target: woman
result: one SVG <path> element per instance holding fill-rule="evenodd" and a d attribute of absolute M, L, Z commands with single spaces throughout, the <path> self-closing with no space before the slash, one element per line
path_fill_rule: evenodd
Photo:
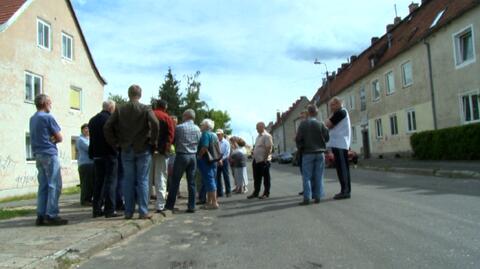
<path fill-rule="evenodd" d="M 205 190 L 207 194 L 207 200 L 204 209 L 218 209 L 219 205 L 217 200 L 216 187 L 216 163 L 208 161 L 208 150 L 212 143 L 214 143 L 217 139 L 217 137 L 212 131 L 214 127 L 214 122 L 209 119 L 205 119 L 201 122 L 200 126 L 202 133 L 198 146 L 198 166 L 201 174 L 202 180 L 202 186 Z"/>
<path fill-rule="evenodd" d="M 237 138 L 236 143 L 238 146 L 231 155 L 231 159 L 232 165 L 234 172 L 234 176 L 237 187 L 235 191 L 237 193 L 241 193 L 243 194 L 247 192 L 248 179 L 246 163 L 247 163 L 247 158 L 245 146 L 246 145 L 245 141 L 241 138 Z"/>
<path fill-rule="evenodd" d="M 80 198 L 80 202 L 82 206 L 91 206 L 92 204 L 93 193 L 94 175 L 94 167 L 93 160 L 89 156 L 88 151 L 90 142 L 90 138 L 88 124 L 83 124 L 81 127 L 81 134 L 76 142 L 76 146 L 78 154 L 78 159 L 77 161 L 80 180 L 80 187 L 81 191 Z"/>

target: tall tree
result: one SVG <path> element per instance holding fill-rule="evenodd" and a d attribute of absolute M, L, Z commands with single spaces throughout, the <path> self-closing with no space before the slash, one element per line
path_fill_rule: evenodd
<path fill-rule="evenodd" d="M 224 133 L 228 135 L 232 134 L 232 130 L 230 126 L 230 121 L 231 119 L 227 111 L 225 111 L 210 109 L 208 112 L 206 117 L 207 117 L 213 120 L 215 124 L 215 128 L 218 129 L 218 128 L 223 129 Z"/>
<path fill-rule="evenodd" d="M 165 75 L 165 79 L 163 83 L 159 88 L 159 93 L 158 95 L 159 99 L 165 100 L 168 105 L 168 111 L 171 115 L 175 115 L 181 119 L 182 111 L 181 109 L 182 95 L 179 88 L 180 81 L 176 80 L 172 72 L 171 68 L 169 68 L 167 74 Z"/>
<path fill-rule="evenodd" d="M 115 94 L 109 93 L 109 95 L 108 99 L 114 101 L 117 105 L 121 105 L 126 103 L 128 102 L 127 98 L 126 98 L 119 94 Z"/>
<path fill-rule="evenodd" d="M 186 96 L 182 100 L 183 105 L 183 109 L 192 109 L 195 111 L 196 115 L 195 123 L 198 124 L 204 119 L 208 111 L 207 110 L 208 108 L 205 102 L 200 100 L 200 90 L 201 84 L 198 80 L 200 73 L 198 70 L 194 75 L 187 75 L 186 78 L 187 79 Z"/>

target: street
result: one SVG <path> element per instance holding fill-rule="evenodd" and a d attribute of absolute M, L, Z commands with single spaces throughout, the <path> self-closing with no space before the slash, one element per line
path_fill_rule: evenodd
<path fill-rule="evenodd" d="M 480 181 L 386 173 L 357 169 L 352 169 L 352 199 L 337 201 L 330 199 L 339 189 L 334 169 L 327 169 L 325 181 L 326 195 L 322 203 L 299 207 L 302 198 L 296 194 L 301 190 L 301 181 L 297 166 L 273 164 L 271 169 L 272 179 L 271 197 L 266 200 L 247 200 L 245 195 L 234 195 L 230 198 L 220 198 L 221 209 L 216 211 L 197 210 L 196 214 L 184 214 L 184 207 L 169 220 L 100 253 L 79 267 L 82 268 L 298 268 L 480 268 Z M 249 190 L 253 189 L 253 182 L 249 182 Z"/>

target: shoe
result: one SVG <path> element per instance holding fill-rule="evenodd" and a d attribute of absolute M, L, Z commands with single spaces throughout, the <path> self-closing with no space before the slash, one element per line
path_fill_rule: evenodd
<path fill-rule="evenodd" d="M 300 196 L 304 194 L 303 190 L 302 192 L 299 192 L 298 195 Z"/>
<path fill-rule="evenodd" d="M 156 200 L 157 198 L 157 196 L 155 195 L 151 195 L 150 198 L 150 200 Z"/>
<path fill-rule="evenodd" d="M 44 221 L 44 217 L 40 216 L 38 216 L 35 222 L 35 225 L 38 226 L 43 226 L 45 224 Z"/>
<path fill-rule="evenodd" d="M 125 208 L 124 204 L 121 205 L 116 207 L 116 211 L 124 211 L 125 209 Z"/>
<path fill-rule="evenodd" d="M 57 217 L 52 218 L 48 217 L 44 219 L 44 225 L 49 226 L 55 226 L 66 225 L 68 224 L 68 220 L 62 218 L 57 216 Z"/>
<path fill-rule="evenodd" d="M 206 201 L 198 201 L 197 200 L 196 205 L 202 205 L 206 204 Z"/>
<path fill-rule="evenodd" d="M 195 209 L 188 209 L 184 212 L 189 213 L 195 213 Z"/>
<path fill-rule="evenodd" d="M 105 214 L 105 218 L 114 218 L 123 216 L 123 214 L 116 213 L 112 213 L 110 214 Z"/>
<path fill-rule="evenodd" d="M 93 219 L 94 218 L 100 217 L 105 215 L 104 212 L 93 212 L 92 215 Z"/>
<path fill-rule="evenodd" d="M 227 198 L 231 197 L 231 193 L 227 193 L 226 196 Z"/>
<path fill-rule="evenodd" d="M 133 215 L 126 215 L 125 214 L 124 219 L 128 220 L 133 218 Z"/>
<path fill-rule="evenodd" d="M 333 199 L 338 200 L 344 199 L 348 199 L 350 198 L 350 194 L 344 193 L 340 193 L 336 194 L 333 198 Z"/>
<path fill-rule="evenodd" d="M 298 204 L 301 206 L 310 205 L 310 201 L 308 200 L 304 200 Z"/>
<path fill-rule="evenodd" d="M 144 220 L 148 219 L 152 219 L 153 216 L 151 214 L 147 214 L 143 215 L 141 214 L 139 217 L 139 219 L 146 219 Z"/>
<path fill-rule="evenodd" d="M 265 194 L 264 194 L 258 198 L 261 199 L 261 200 L 269 198 L 269 195 Z"/>
<path fill-rule="evenodd" d="M 253 194 L 248 196 L 247 195 L 247 199 L 259 198 L 258 197 L 258 195 Z"/>
<path fill-rule="evenodd" d="M 81 206 L 87 207 L 91 207 L 93 205 L 92 202 L 88 201 L 83 201 L 85 202 L 81 202 Z"/>
<path fill-rule="evenodd" d="M 317 204 L 319 204 L 321 200 L 319 199 L 314 199 L 314 203 Z"/>

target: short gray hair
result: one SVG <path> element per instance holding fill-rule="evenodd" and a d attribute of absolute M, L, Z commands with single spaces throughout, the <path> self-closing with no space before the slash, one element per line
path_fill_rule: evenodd
<path fill-rule="evenodd" d="M 49 96 L 45 94 L 39 94 L 35 97 L 34 102 L 37 109 L 38 110 L 39 110 L 45 107 L 47 103 L 48 99 L 49 101 Z"/>
<path fill-rule="evenodd" d="M 335 97 L 332 97 L 331 102 L 337 102 L 341 105 L 339 106 L 343 106 L 343 99 L 337 96 L 333 96 Z"/>
<path fill-rule="evenodd" d="M 108 111 L 114 106 L 115 106 L 115 102 L 112 100 L 106 100 L 108 101 L 104 101 L 102 105 L 103 110 Z"/>
<path fill-rule="evenodd" d="M 187 116 L 192 119 L 195 119 L 195 111 L 192 109 L 188 109 L 184 111 L 183 114 L 185 116 Z"/>
<path fill-rule="evenodd" d="M 140 86 L 133 84 L 135 85 L 131 85 L 128 90 L 128 95 L 130 99 L 133 98 L 141 98 L 142 92 L 142 90 Z"/>
<path fill-rule="evenodd" d="M 209 130 L 213 130 L 214 128 L 214 121 L 210 119 L 207 118 L 203 120 L 200 125 L 202 126 L 205 125 Z"/>

